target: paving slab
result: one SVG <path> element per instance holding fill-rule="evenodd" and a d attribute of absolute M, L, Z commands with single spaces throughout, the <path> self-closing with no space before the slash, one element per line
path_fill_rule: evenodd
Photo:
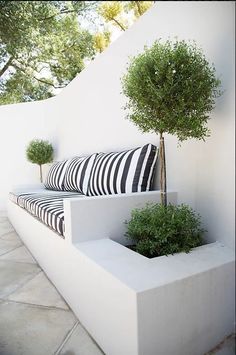
<path fill-rule="evenodd" d="M 18 262 L 32 263 L 35 264 L 36 262 L 34 258 L 33 258 L 31 254 L 28 250 L 24 245 L 23 245 L 19 247 L 1 256 L 0 255 L 0 260 L 6 260 Z"/>
<path fill-rule="evenodd" d="M 0 213 L 0 218 L 7 218 L 7 211 L 5 211 L 1 210 Z"/>
<path fill-rule="evenodd" d="M 54 354 L 58 347 L 63 341 L 74 325 L 77 321 L 72 312 L 59 309 L 51 309 L 22 304 L 18 304 L 13 302 L 0 302 L 0 355 L 50 355 Z"/>
<path fill-rule="evenodd" d="M 1 219 L 1 226 L 2 224 L 10 226 L 13 228 L 13 227 L 10 221 L 7 217 L 8 216 L 2 216 Z"/>
<path fill-rule="evenodd" d="M 26 283 L 24 286 L 17 290 L 8 297 L 8 299 L 20 302 L 39 305 L 44 306 L 60 308 L 67 310 L 69 309 L 68 305 L 65 302 L 56 289 L 48 279 L 44 273 L 40 271 L 40 273 L 36 275 L 33 279 Z"/>
<path fill-rule="evenodd" d="M 20 263 L 3 260 L 0 260 L 0 298 L 3 298 L 7 296 L 11 293 L 15 291 L 18 287 L 22 286 L 28 281 L 33 278 L 36 274 L 40 272 L 40 269 L 37 264 L 24 263 Z"/>
<path fill-rule="evenodd" d="M 12 231 L 14 231 L 14 228 L 13 227 L 8 220 L 1 222 L 0 225 L 0 236 L 1 236 Z"/>
<path fill-rule="evenodd" d="M 91 338 L 84 328 L 79 324 L 78 324 L 72 334 L 59 352 L 55 353 L 57 354 L 64 355 L 104 355 L 104 354 L 98 347 Z"/>
<path fill-rule="evenodd" d="M 2 216 L 0 212 L 0 223 L 8 221 L 8 220 L 7 216 L 3 215 Z"/>
<path fill-rule="evenodd" d="M 9 240 L 1 239 L 0 237 L 0 255 L 6 254 L 6 253 L 11 251 L 22 245 L 22 243 L 21 241 L 16 239 L 17 240 Z"/>
<path fill-rule="evenodd" d="M 21 240 L 18 235 L 15 231 L 11 231 L 7 233 L 2 235 L 1 237 L 0 235 L 0 243 L 1 241 L 2 240 L 14 240 L 21 241 Z"/>

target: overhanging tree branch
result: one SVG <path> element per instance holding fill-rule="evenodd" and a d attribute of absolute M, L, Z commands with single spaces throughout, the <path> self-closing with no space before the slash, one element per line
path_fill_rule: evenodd
<path fill-rule="evenodd" d="M 78 9 L 63 9 L 56 13 L 50 16 L 43 18 L 39 19 L 39 21 L 49 20 L 57 16 L 65 14 L 73 13 L 77 13 L 78 15 L 84 11 L 86 10 L 90 10 L 94 8 L 96 6 L 97 2 L 98 1 L 91 2 L 93 1 L 89 1 L 87 5 L 83 6 L 82 8 L 78 10 Z"/>
<path fill-rule="evenodd" d="M 0 77 L 4 74 L 11 65 L 14 58 L 12 57 L 14 56 L 11 56 L 0 71 Z"/>
<path fill-rule="evenodd" d="M 121 30 L 125 31 L 126 29 L 119 21 L 114 18 L 110 19 L 112 20 L 119 26 Z"/>
<path fill-rule="evenodd" d="M 52 83 L 47 81 L 48 80 L 40 79 L 34 76 L 33 78 L 38 81 L 50 86 L 51 86 L 56 89 L 60 89 L 65 87 L 67 85 L 61 86 L 56 86 Z"/>
<path fill-rule="evenodd" d="M 37 20 L 42 21 L 49 20 L 57 16 L 64 14 L 74 13 L 77 12 L 75 13 L 79 12 L 75 10 L 63 10 L 61 11 L 56 13 L 50 16 L 43 18 Z"/>
<path fill-rule="evenodd" d="M 44 79 L 37 78 L 35 75 L 32 75 L 32 78 L 40 82 L 53 87 L 53 88 L 58 89 L 64 88 L 67 85 L 61 86 L 57 86 L 51 82 Z M 19 70 L 24 74 L 28 76 L 30 74 L 26 72 L 28 71 L 22 68 L 18 65 L 15 63 L 12 64 L 12 65 L 14 68 Z"/>
<path fill-rule="evenodd" d="M 136 1 L 135 3 L 137 7 L 139 15 L 140 15 L 141 17 L 142 13 L 139 1 Z"/>

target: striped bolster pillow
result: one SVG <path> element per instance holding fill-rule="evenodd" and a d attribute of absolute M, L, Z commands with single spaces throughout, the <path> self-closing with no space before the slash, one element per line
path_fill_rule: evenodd
<path fill-rule="evenodd" d="M 67 191 L 74 191 L 79 192 L 83 194 L 87 194 L 88 188 L 88 184 L 91 173 L 92 168 L 94 164 L 95 159 L 97 155 L 97 153 L 95 153 L 90 156 L 84 157 L 76 157 L 70 160 L 69 164 L 68 164 L 65 177 L 64 188 Z"/>
<path fill-rule="evenodd" d="M 144 145 L 146 146 L 117 153 L 99 153 L 96 157 L 89 182 L 88 191 L 88 196 L 126 193 L 145 191 L 152 189 L 154 170 L 156 164 L 157 154 L 157 147 L 151 144 Z"/>
<path fill-rule="evenodd" d="M 44 184 L 46 188 L 46 189 L 55 190 L 64 190 L 64 180 L 67 167 L 67 166 L 69 162 L 68 160 L 66 160 L 59 162 L 55 163 L 50 167 L 46 180 Z"/>

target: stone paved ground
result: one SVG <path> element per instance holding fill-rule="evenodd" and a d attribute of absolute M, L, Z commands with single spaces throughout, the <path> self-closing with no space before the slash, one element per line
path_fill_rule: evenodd
<path fill-rule="evenodd" d="M 55 354 L 59 355 L 102 355 L 102 352 L 82 326 L 76 317 L 51 283 L 17 235 L 3 212 L 0 216 L 0 355 L 51 355 Z"/>
<path fill-rule="evenodd" d="M 95 355 L 102 355 L 103 353 L 82 326 L 58 292 L 48 279 L 15 232 L 4 213 L 0 213 L 0 355 Z M 235 339 L 232 335 L 206 355 L 235 355 Z"/>

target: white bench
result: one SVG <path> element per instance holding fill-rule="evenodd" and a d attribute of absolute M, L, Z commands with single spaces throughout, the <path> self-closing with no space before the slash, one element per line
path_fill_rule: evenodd
<path fill-rule="evenodd" d="M 160 191 L 106 196 L 78 198 L 64 201 L 65 217 L 65 240 L 59 237 L 51 230 L 13 202 L 9 201 L 8 208 L 8 216 L 15 229 L 43 269 L 87 329 L 107 355 L 199 355 L 205 353 L 233 331 L 234 323 L 233 307 L 234 303 L 234 254 L 232 250 L 216 242 L 195 249 L 189 254 L 182 253 L 172 256 L 149 259 L 132 251 L 120 243 L 125 243 L 124 234 L 124 221 L 129 218 L 131 210 L 136 207 L 141 207 L 147 202 L 160 202 Z M 168 193 L 169 202 L 176 202 L 177 193 Z M 29 191 L 32 187 L 25 187 L 25 191 Z"/>

